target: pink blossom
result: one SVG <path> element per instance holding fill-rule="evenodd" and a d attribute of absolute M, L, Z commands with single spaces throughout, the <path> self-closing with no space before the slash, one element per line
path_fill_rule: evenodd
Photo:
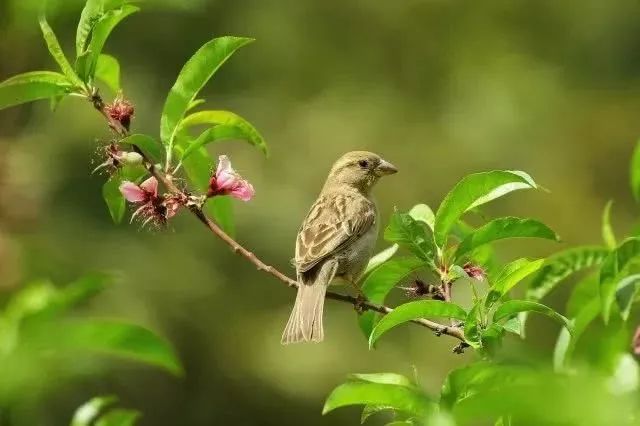
<path fill-rule="evenodd" d="M 136 211 L 132 214 L 131 220 L 133 221 L 136 217 L 141 217 L 143 221 L 143 226 L 149 223 L 153 223 L 159 226 L 165 225 L 167 220 L 174 216 L 179 208 L 185 204 L 185 200 L 179 195 L 158 195 L 158 182 L 156 178 L 152 176 L 139 185 L 129 181 L 125 181 L 119 186 L 120 191 L 126 200 L 139 206 Z"/>
<path fill-rule="evenodd" d="M 207 194 L 208 197 L 219 195 L 230 195 L 235 198 L 245 201 L 249 201 L 255 194 L 253 186 L 248 181 L 243 178 L 233 169 L 227 156 L 222 155 L 219 157 L 217 169 L 215 175 L 211 177 Z"/>
<path fill-rule="evenodd" d="M 477 280 L 482 281 L 486 278 L 486 273 L 483 268 L 477 265 L 473 264 L 469 262 L 464 265 L 463 264 L 463 269 L 467 274 L 469 277 Z"/>
<path fill-rule="evenodd" d="M 149 201 L 158 196 L 158 182 L 156 178 L 152 176 L 139 185 L 129 181 L 125 181 L 119 186 L 120 191 L 126 200 L 133 203 L 140 203 Z"/>
<path fill-rule="evenodd" d="M 104 109 L 110 118 L 118 122 L 128 131 L 130 127 L 131 120 L 134 114 L 134 109 L 133 105 L 120 94 L 114 99 L 113 103 L 105 105 Z"/>
<path fill-rule="evenodd" d="M 172 218 L 177 212 L 180 207 L 184 205 L 186 201 L 179 196 L 181 195 L 177 195 L 173 196 L 165 197 L 164 204 L 166 210 L 165 215 L 166 219 Z"/>

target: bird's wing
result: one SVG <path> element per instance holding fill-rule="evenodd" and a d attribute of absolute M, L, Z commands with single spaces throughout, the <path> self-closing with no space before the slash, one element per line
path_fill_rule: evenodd
<path fill-rule="evenodd" d="M 361 236 L 374 224 L 376 215 L 374 203 L 359 194 L 334 192 L 321 195 L 311 208 L 299 231 L 296 243 L 295 263 L 299 272 L 306 272 L 326 257 L 340 250 Z"/>

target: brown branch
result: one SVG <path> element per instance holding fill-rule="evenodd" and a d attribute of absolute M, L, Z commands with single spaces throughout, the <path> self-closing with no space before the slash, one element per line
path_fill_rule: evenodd
<path fill-rule="evenodd" d="M 192 204 L 188 206 L 192 214 L 214 234 L 228 245 L 233 251 L 246 259 L 255 266 L 259 271 L 263 271 L 273 276 L 288 286 L 297 288 L 298 283 L 274 267 L 266 264 L 253 253 L 241 245 L 226 233 L 202 211 L 202 207 L 196 204 Z M 444 334 L 458 339 L 462 341 L 454 348 L 454 352 L 459 353 L 466 347 L 463 330 L 457 326 L 448 326 L 425 319 L 416 319 L 411 322 L 432 330 L 439 336 Z M 383 305 L 379 305 L 368 302 L 363 302 L 356 297 L 328 291 L 325 298 L 348 303 L 360 309 L 374 311 L 383 314 L 391 313 L 393 309 Z M 143 151 L 134 145 L 135 150 L 142 156 L 149 173 L 161 182 L 169 192 L 187 197 L 174 183 L 171 177 L 159 170 Z M 114 119 L 106 112 L 104 103 L 99 94 L 95 93 L 90 99 L 95 109 L 103 115 L 112 131 L 123 137 L 129 136 L 129 132 L 121 123 Z"/>

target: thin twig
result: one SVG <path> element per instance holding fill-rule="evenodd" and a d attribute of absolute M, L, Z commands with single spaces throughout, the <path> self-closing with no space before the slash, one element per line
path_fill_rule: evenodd
<path fill-rule="evenodd" d="M 201 206 L 195 205 L 189 205 L 189 211 L 215 235 L 223 241 L 236 253 L 243 257 L 255 266 L 259 271 L 263 271 L 273 276 L 288 286 L 297 288 L 298 282 L 272 266 L 266 264 L 253 253 L 234 240 L 203 212 Z M 326 292 L 326 298 L 347 303 L 364 310 L 368 310 L 384 314 L 391 313 L 393 309 L 383 305 L 379 305 L 368 302 L 363 302 L 355 297 L 333 292 Z M 187 197 L 174 183 L 172 179 L 156 167 L 143 151 L 134 145 L 134 149 L 143 157 L 147 170 L 159 181 L 163 183 L 168 192 Z M 447 335 L 461 340 L 464 345 L 464 333 L 460 327 L 448 326 L 425 319 L 416 319 L 412 322 L 432 330 L 438 335 Z M 129 136 L 129 131 L 121 123 L 111 118 L 105 109 L 105 105 L 100 95 L 96 93 L 90 99 L 95 109 L 103 115 L 112 131 L 123 137 Z"/>

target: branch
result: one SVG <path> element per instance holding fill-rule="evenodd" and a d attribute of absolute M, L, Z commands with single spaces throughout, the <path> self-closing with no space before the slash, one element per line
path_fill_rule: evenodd
<path fill-rule="evenodd" d="M 226 233 L 204 213 L 200 205 L 189 205 L 188 207 L 192 214 L 216 236 L 226 243 L 233 251 L 243 257 L 255 266 L 259 271 L 263 271 L 275 277 L 289 287 L 298 287 L 298 282 L 283 273 L 274 267 L 266 264 L 253 253 L 241 245 Z M 466 347 L 463 330 L 457 326 L 448 326 L 425 319 L 416 319 L 411 322 L 432 330 L 438 335 L 448 335 L 461 341 L 453 351 L 457 353 Z M 374 311 L 383 314 L 391 313 L 393 309 L 383 305 L 379 305 L 368 302 L 363 302 L 356 297 L 328 291 L 326 294 L 326 298 L 351 304 L 359 309 Z M 158 181 L 162 182 L 166 189 L 172 193 L 187 197 L 173 182 L 171 175 L 167 175 L 157 168 L 144 152 L 134 145 L 134 149 L 143 157 L 147 169 Z M 129 131 L 119 122 L 110 117 L 105 108 L 104 102 L 97 92 L 90 99 L 94 107 L 106 120 L 111 130 L 120 136 L 125 137 L 129 135 Z"/>

